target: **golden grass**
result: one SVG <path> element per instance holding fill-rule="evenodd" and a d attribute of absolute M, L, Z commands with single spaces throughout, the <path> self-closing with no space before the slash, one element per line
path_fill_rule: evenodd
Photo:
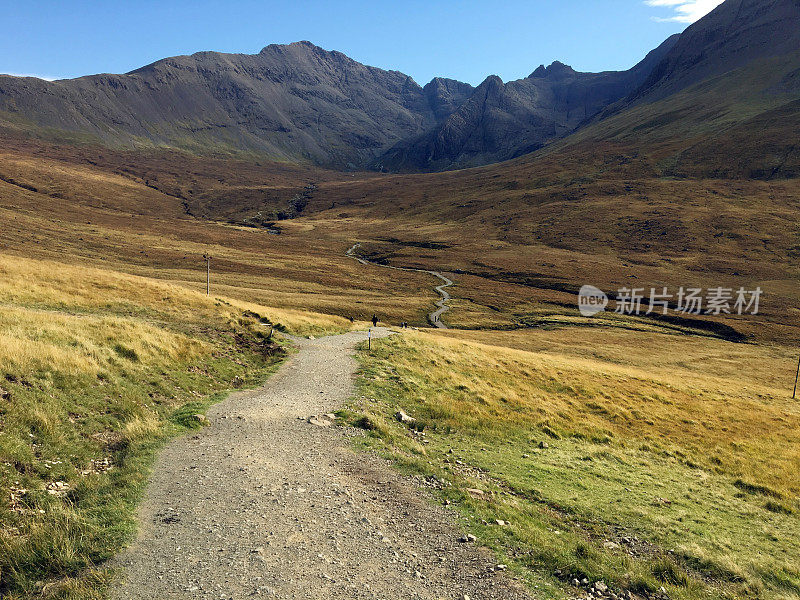
<path fill-rule="evenodd" d="M 394 264 L 455 272 L 454 309 L 443 320 L 464 327 L 514 327 L 542 319 L 558 329 L 505 332 L 427 332 L 385 342 L 395 353 L 383 358 L 378 381 L 393 386 L 391 402 L 409 399 L 421 418 L 439 427 L 480 432 L 481 442 L 502 441 L 513 432 L 552 432 L 580 455 L 553 459 L 538 487 L 597 463 L 625 465 L 621 475 L 657 485 L 648 469 L 668 477 L 672 468 L 709 475 L 715 486 L 739 477 L 743 488 L 776 493 L 789 509 L 796 505 L 800 470 L 798 405 L 787 400 L 794 368 L 793 352 L 781 346 L 739 346 L 706 338 L 666 335 L 639 321 L 631 332 L 576 317 L 570 287 L 590 282 L 612 290 L 635 281 L 648 285 L 762 285 L 766 293 L 760 318 L 724 318 L 724 322 L 761 340 L 794 340 L 800 316 L 795 274 L 797 181 L 671 180 L 660 177 L 651 159 L 626 160 L 635 149 L 620 143 L 578 147 L 569 155 L 529 157 L 485 169 L 425 176 L 353 177 L 286 170 L 268 191 L 262 165 L 195 159 L 183 155 L 127 156 L 63 148 L 33 146 L 0 153 L 2 173 L 38 191 L 0 182 L 0 217 L 6 225 L 0 262 L 0 320 L 7 352 L 0 360 L 20 372 L 98 373 L 106 369 L 121 372 L 180 363 L 179 356 L 215 357 L 199 332 L 210 324 L 219 331 L 249 311 L 304 335 L 348 330 L 356 320 L 378 313 L 382 320 L 423 322 L 434 298 L 430 276 L 361 265 L 343 255 L 355 241 Z M 317 174 L 320 182 L 306 217 L 281 224 L 279 236 L 222 222 L 250 216 L 266 202 L 272 205 Z M 153 415 L 126 398 L 125 436 L 136 440 L 153 432 Z M 23 426 L 59 434 L 53 405 L 38 397 Z M 204 252 L 213 254 L 214 294 L 206 298 Z M 772 511 L 759 539 L 763 542 L 784 516 Z M 727 554 L 701 544 L 692 555 L 707 553 L 723 564 Z M 118 328 L 122 339 L 114 350 L 108 336 Z M 185 215 L 180 197 L 184 197 L 196 216 Z M 663 516 L 663 526 L 683 527 Z M 648 511 L 629 501 L 630 510 Z M 570 478 L 565 487 L 583 485 Z"/>
<path fill-rule="evenodd" d="M 0 361 L 6 374 L 19 375 L 35 372 L 46 373 L 55 371 L 71 375 L 82 373 L 100 373 L 123 355 L 127 355 L 147 364 L 166 364 L 172 361 L 187 361 L 208 353 L 210 348 L 201 342 L 134 319 L 107 316 L 65 315 L 42 310 L 7 307 L 0 307 Z"/>
<path fill-rule="evenodd" d="M 259 385 L 283 354 L 270 335 L 273 328 L 301 335 L 341 332 L 360 325 L 343 318 L 288 309 L 278 309 L 204 293 L 167 282 L 108 270 L 0 254 L 0 521 L 0 596 L 12 598 L 57 597 L 98 597 L 109 578 L 102 565 L 133 534 L 133 515 L 155 447 L 169 435 L 196 425 L 192 417 L 233 387 Z M 57 483 L 66 486 L 64 494 L 52 495 L 48 490 Z M 112 469 L 95 471 L 96 460 Z"/>
<path fill-rule="evenodd" d="M 36 260 L 0 254 L 0 311 L 25 311 L 25 327 L 20 320 L 20 331 L 25 330 L 25 336 L 32 339 L 36 334 L 36 322 L 44 323 L 53 318 L 52 311 L 126 314 L 154 320 L 169 318 L 195 323 L 211 318 L 231 318 L 245 310 L 250 310 L 301 335 L 349 330 L 356 325 L 341 317 L 289 309 L 274 308 L 216 295 L 209 297 L 205 293 L 168 282 L 102 269 L 65 264 L 49 260 Z M 153 339 L 159 335 L 155 326 L 108 317 L 89 319 L 87 315 L 67 315 L 56 317 L 62 320 L 48 329 L 66 331 L 92 328 L 94 337 L 113 336 L 117 329 L 122 339 L 141 337 L 141 341 Z M 5 334 L 10 335 L 9 327 L 14 320 L 10 313 L 1 323 L 8 322 Z M 69 343 L 78 343 L 77 337 Z"/>
<path fill-rule="evenodd" d="M 468 420 L 475 426 L 548 426 L 557 430 L 651 444 L 670 452 L 683 453 L 710 468 L 719 468 L 793 496 L 800 496 L 800 403 L 792 400 L 786 388 L 777 387 L 776 370 L 791 365 L 789 350 L 770 347 L 745 346 L 706 338 L 632 332 L 618 334 L 573 328 L 554 334 L 563 347 L 568 336 L 571 350 L 528 351 L 496 345 L 506 336 L 518 343 L 522 333 L 491 333 L 495 346 L 464 339 L 484 337 L 485 333 L 415 333 L 406 337 L 412 359 L 429 365 L 425 387 L 444 390 L 434 401 L 440 419 L 444 414 L 455 423 Z M 592 346 L 592 338 L 619 336 L 616 345 Z M 398 362 L 397 369 L 414 369 L 410 362 Z M 546 334 L 531 334 L 541 342 Z M 590 354 L 593 346 L 601 356 Z"/>

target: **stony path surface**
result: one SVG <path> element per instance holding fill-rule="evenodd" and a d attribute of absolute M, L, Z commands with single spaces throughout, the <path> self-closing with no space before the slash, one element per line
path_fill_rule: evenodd
<path fill-rule="evenodd" d="M 445 288 L 452 286 L 454 282 L 440 272 L 416 268 L 385 265 L 371 261 L 355 255 L 355 251 L 361 244 L 356 242 L 346 253 L 346 255 L 356 260 L 362 264 L 398 270 L 425 273 L 431 275 L 441 280 L 442 284 L 434 288 L 436 292 L 440 295 L 440 299 L 434 303 L 438 309 L 428 314 L 428 319 L 431 324 L 437 328 L 446 329 L 448 328 L 446 324 L 440 320 L 441 315 L 450 310 L 449 300 L 452 298 L 449 293 Z"/>
<path fill-rule="evenodd" d="M 448 328 L 440 319 L 441 315 L 450 310 L 450 307 L 448 303 L 451 298 L 450 294 L 445 288 L 452 286 L 455 283 L 447 277 L 436 271 L 426 271 L 430 274 L 435 276 L 444 282 L 443 284 L 435 287 L 434 289 L 440 294 L 441 299 L 436 302 L 437 310 L 429 314 L 429 319 L 437 328 L 446 329 Z"/>
<path fill-rule="evenodd" d="M 491 568 L 496 564 L 490 553 L 469 543 L 459 543 L 455 512 L 430 502 L 413 479 L 402 477 L 380 459 L 353 452 L 344 428 L 310 424 L 306 418 L 335 409 L 351 396 L 355 364 L 352 347 L 366 336 L 360 332 L 313 340 L 300 340 L 300 351 L 260 390 L 235 394 L 208 412 L 213 425 L 170 444 L 160 455 L 139 514 L 141 525 L 137 541 L 117 559 L 123 578 L 111 595 L 122 600 L 183 598 L 236 599 L 257 597 L 303 599 L 464 599 L 529 599 L 520 585 Z"/>

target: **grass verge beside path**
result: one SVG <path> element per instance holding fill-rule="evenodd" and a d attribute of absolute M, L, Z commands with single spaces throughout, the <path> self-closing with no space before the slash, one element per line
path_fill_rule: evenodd
<path fill-rule="evenodd" d="M 800 408 L 769 383 L 779 353 L 770 347 L 745 370 L 717 371 L 704 382 L 701 369 L 676 364 L 675 355 L 689 356 L 694 337 L 632 332 L 653 368 L 630 362 L 580 357 L 569 351 L 532 352 L 502 346 L 502 334 L 494 334 L 491 346 L 434 332 L 407 333 L 376 342 L 371 353 L 362 352 L 358 393 L 345 417 L 368 432 L 359 443 L 392 457 L 404 469 L 425 477 L 436 493 L 464 519 L 465 527 L 545 597 L 560 598 L 585 594 L 587 585 L 602 580 L 620 597 L 693 599 L 754 597 L 800 598 L 800 504 L 797 484 L 800 467 Z M 722 341 L 698 338 L 698 354 L 720 362 L 738 356 L 739 346 Z M 400 409 L 417 420 L 413 426 L 402 425 L 393 416 Z M 575 330 L 572 342 L 580 348 L 583 333 Z M 748 372 L 763 362 L 764 376 Z M 516 331 L 513 345 L 522 343 Z"/>
<path fill-rule="evenodd" d="M 0 597 L 11 599 L 44 598 L 101 599 L 111 575 L 103 564 L 134 536 L 136 506 L 142 496 L 150 467 L 160 446 L 171 437 L 204 424 L 200 415 L 209 405 L 224 398 L 227 390 L 259 385 L 278 365 L 286 351 L 270 334 L 272 328 L 305 335 L 342 331 L 351 328 L 346 319 L 270 309 L 205 295 L 165 283 L 103 270 L 82 268 L 0 255 Z"/>

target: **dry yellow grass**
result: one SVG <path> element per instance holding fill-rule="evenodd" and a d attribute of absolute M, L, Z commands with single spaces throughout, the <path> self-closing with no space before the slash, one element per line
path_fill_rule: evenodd
<path fill-rule="evenodd" d="M 70 265 L 49 260 L 36 260 L 0 254 L 0 311 L 25 311 L 27 337 L 36 334 L 36 322 L 45 323 L 53 318 L 52 311 L 64 312 L 58 319 L 73 319 L 50 324 L 51 331 L 76 329 L 82 322 L 87 329 L 93 323 L 95 336 L 110 335 L 119 327 L 119 334 L 124 338 L 128 332 L 123 327 L 136 328 L 129 322 L 121 319 L 120 314 L 155 320 L 169 318 L 196 323 L 208 318 L 231 318 L 245 310 L 250 310 L 301 335 L 348 330 L 355 325 L 342 317 L 289 309 L 274 308 L 217 295 L 207 296 L 202 292 L 164 281 L 95 268 Z M 132 339 L 140 335 L 144 339 L 158 335 L 153 325 L 137 323 L 141 330 L 128 336 Z M 115 317 L 106 317 L 105 332 L 101 331 L 99 315 L 92 322 L 87 316 L 67 315 L 82 312 L 97 314 L 112 313 Z M 9 335 L 14 319 L 8 316 L 2 322 L 6 322 L 5 334 Z"/>
<path fill-rule="evenodd" d="M 146 364 L 165 364 L 172 361 L 187 361 L 209 352 L 207 345 L 183 335 L 170 332 L 138 320 L 107 316 L 54 314 L 48 311 L 10 307 L 0 307 L 0 363 L 5 374 L 20 375 L 35 372 L 41 373 L 58 372 L 70 375 L 82 373 L 99 373 L 126 352 Z"/>
<path fill-rule="evenodd" d="M 302 335 L 341 332 L 357 325 L 344 318 L 285 309 L 278 309 L 204 293 L 167 282 L 107 270 L 0 254 L 0 529 L 0 596 L 17 599 L 38 597 L 99 598 L 105 578 L 102 565 L 131 536 L 134 512 L 155 446 L 168 434 L 197 423 L 191 417 L 231 387 L 260 384 L 282 354 L 270 336 L 271 326 Z M 56 483 L 70 492 L 54 496 L 48 490 Z M 112 469 L 95 471 L 96 460 Z"/>
<path fill-rule="evenodd" d="M 698 506 L 720 510 L 721 520 L 710 522 L 691 554 L 743 572 L 742 563 L 785 574 L 781 597 L 791 597 L 798 574 L 789 556 L 796 548 L 780 531 L 796 531 L 796 516 L 779 512 L 796 506 L 800 476 L 800 415 L 788 396 L 796 357 L 782 346 L 736 345 L 708 338 L 668 335 L 640 321 L 634 331 L 596 327 L 575 316 L 573 286 L 592 282 L 612 290 L 636 279 L 649 285 L 762 285 L 766 293 L 760 318 L 726 317 L 723 322 L 760 340 L 794 339 L 797 323 L 795 181 L 671 180 L 656 177 L 641 165 L 607 173 L 606 157 L 626 154 L 625 147 L 609 146 L 576 153 L 569 161 L 524 159 L 490 168 L 428 176 L 321 179 L 307 217 L 280 223 L 281 236 L 221 222 L 229 216 L 247 216 L 264 203 L 262 167 L 205 162 L 183 156 L 94 158 L 107 163 L 87 166 L 91 150 L 40 149 L 0 152 L 0 170 L 23 186 L 0 182 L 0 219 L 7 225 L 0 248 L 0 326 L 7 351 L 0 362 L 21 373 L 99 373 L 104 370 L 131 371 L 168 364 L 182 374 L 192 357 L 213 358 L 208 341 L 195 335 L 206 325 L 237 321 L 248 310 L 305 335 L 350 329 L 346 316 L 422 322 L 434 299 L 429 276 L 360 265 L 343 254 L 355 242 L 395 264 L 455 272 L 454 308 L 443 320 L 464 327 L 515 327 L 541 316 L 562 329 L 507 332 L 427 332 L 385 342 L 394 354 L 380 356 L 375 383 L 391 386 L 386 399 L 389 420 L 397 402 L 406 402 L 427 422 L 457 432 L 479 432 L 481 449 L 463 458 L 496 476 L 512 449 L 516 462 L 533 434 L 559 433 L 560 454 L 536 464 L 545 474 L 534 484 L 560 505 L 585 496 L 584 480 L 597 476 L 596 499 L 606 495 L 609 520 L 622 508 L 679 535 L 690 526 L 650 505 L 664 478 L 675 497 L 727 495 L 722 505 L 707 497 Z M 144 382 L 123 399 L 125 439 L 143 439 L 159 427 L 151 409 L 135 403 L 151 390 Z M 37 396 L 19 431 L 58 432 L 57 404 Z M 748 546 L 748 521 L 721 543 L 724 521 L 739 510 L 762 520 L 757 551 Z M 204 252 L 213 254 L 214 296 L 205 297 Z M 626 497 L 624 479 L 641 482 L 650 497 Z M 530 463 L 516 464 L 513 484 L 530 484 Z M 765 508 L 759 490 L 780 496 L 777 512 Z M 744 500 L 735 497 L 734 479 L 757 492 Z M 272 183 L 290 193 L 298 180 L 289 174 Z M 19 462 L 36 460 L 23 434 Z M 615 563 L 599 576 L 626 571 L 625 563 Z M 617 471 L 613 482 L 592 465 Z M 551 535 L 554 554 L 567 547 Z M 776 551 L 773 563 L 754 555 Z M 683 485 L 697 477 L 701 491 Z M 182 197 L 198 216 L 185 214 Z M 225 388 L 230 371 L 214 383 Z M 414 442 L 416 451 L 434 448 Z M 748 585 L 762 576 L 749 574 Z"/>
<path fill-rule="evenodd" d="M 202 293 L 205 288 L 205 253 L 212 254 L 212 288 L 215 294 L 272 307 L 331 314 L 365 320 L 376 312 L 388 321 L 424 321 L 424 315 L 436 296 L 427 276 L 383 269 L 367 269 L 344 254 L 358 240 L 362 231 L 382 232 L 382 224 L 355 220 L 343 229 L 340 219 L 321 219 L 311 222 L 281 221 L 282 235 L 270 235 L 263 229 L 232 226 L 221 221 L 197 219 L 185 213 L 180 199 L 157 191 L 144 183 L 166 177 L 159 162 L 158 173 L 140 177 L 131 173 L 139 166 L 128 165 L 113 169 L 90 166 L 83 160 L 62 160 L 0 151 L 0 174 L 17 185 L 0 180 L 0 220 L 5 224 L 0 252 L 25 258 L 37 258 L 134 274 L 178 284 Z M 217 184 L 237 177 L 236 171 L 218 175 L 197 174 L 198 178 L 209 177 Z M 264 170 L 243 164 L 250 177 L 263 182 Z M 174 192 L 188 185 L 182 178 L 186 172 L 178 171 L 174 185 L 167 186 Z M 89 288 L 83 296 L 89 299 L 96 290 Z M 180 154 L 167 160 L 181 161 Z M 225 204 L 224 197 L 215 203 Z"/>

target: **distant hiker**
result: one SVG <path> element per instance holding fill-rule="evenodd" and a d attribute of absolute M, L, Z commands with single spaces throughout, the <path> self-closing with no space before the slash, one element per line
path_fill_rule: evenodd
<path fill-rule="evenodd" d="M 375 326 L 376 328 L 378 321 L 378 319 L 376 315 L 373 315 L 372 319 L 371 320 L 374 328 Z"/>
<path fill-rule="evenodd" d="M 350 324 L 354 323 L 354 318 L 351 316 L 348 317 Z"/>

